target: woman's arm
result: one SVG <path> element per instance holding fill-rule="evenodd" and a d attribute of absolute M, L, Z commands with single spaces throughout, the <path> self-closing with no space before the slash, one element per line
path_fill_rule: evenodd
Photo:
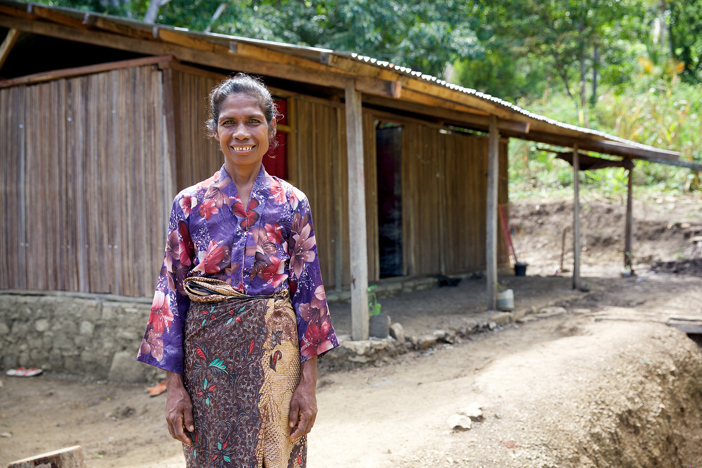
<path fill-rule="evenodd" d="M 292 397 L 289 415 L 289 424 L 292 432 L 289 438 L 291 441 L 308 434 L 311 430 L 315 422 L 317 411 L 316 394 L 317 372 L 317 356 L 307 360 L 301 364 L 302 369 L 300 382 Z"/>

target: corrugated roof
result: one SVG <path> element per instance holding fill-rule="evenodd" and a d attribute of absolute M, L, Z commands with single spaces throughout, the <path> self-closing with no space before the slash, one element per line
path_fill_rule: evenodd
<path fill-rule="evenodd" d="M 656 152 L 670 159 L 677 153 L 657 149 L 651 146 L 628 140 L 599 131 L 564 123 L 526 110 L 514 104 L 474 89 L 463 87 L 409 68 L 353 52 L 337 51 L 328 49 L 253 39 L 244 37 L 194 31 L 183 28 L 164 25 L 154 25 L 131 19 L 67 8 L 37 4 L 36 6 L 57 12 L 73 18 L 83 20 L 87 15 L 102 18 L 113 23 L 127 26 L 146 32 L 151 32 L 155 28 L 177 32 L 193 38 L 228 47 L 233 41 L 252 45 L 320 62 L 329 61 L 329 57 L 337 57 L 391 72 L 408 78 L 422 81 L 476 98 L 516 116 L 522 116 L 521 120 L 530 120 L 572 132 L 578 137 L 599 140 L 604 140 L 616 143 L 623 148 L 636 148 Z M 15 9 L 23 9 L 32 10 L 34 4 L 7 0 L 0 0 L 0 5 L 5 5 Z"/>

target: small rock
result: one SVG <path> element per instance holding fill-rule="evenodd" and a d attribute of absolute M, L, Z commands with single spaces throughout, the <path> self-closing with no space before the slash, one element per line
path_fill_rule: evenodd
<path fill-rule="evenodd" d="M 473 420 L 480 420 L 483 416 L 482 407 L 479 403 L 475 402 L 466 407 L 460 409 L 458 413 L 466 416 Z"/>
<path fill-rule="evenodd" d="M 501 441 L 501 444 L 505 446 L 506 448 L 514 450 L 515 449 L 518 447 L 517 443 L 511 440 L 505 440 Z"/>
<path fill-rule="evenodd" d="M 425 350 L 432 346 L 436 344 L 439 339 L 436 335 L 424 335 L 418 339 L 418 341 L 417 345 L 420 350 Z"/>
<path fill-rule="evenodd" d="M 403 328 L 401 324 L 399 323 L 393 323 L 390 327 L 389 333 L 391 337 L 398 341 L 400 343 L 404 343 L 405 341 L 405 336 Z"/>
<path fill-rule="evenodd" d="M 36 331 L 41 332 L 43 332 L 49 329 L 50 325 L 50 324 L 47 320 L 43 319 L 40 319 L 35 322 L 34 326 Z"/>
<path fill-rule="evenodd" d="M 80 334 L 83 335 L 88 336 L 92 336 L 95 327 L 92 323 L 87 321 L 83 321 L 80 326 Z"/>
<path fill-rule="evenodd" d="M 490 330 L 494 330 L 497 326 L 497 325 L 494 321 L 490 321 L 492 322 L 489 322 L 488 327 Z"/>
<path fill-rule="evenodd" d="M 464 415 L 460 414 L 452 414 L 447 420 L 448 427 L 454 430 L 469 430 L 472 426 L 472 422 L 470 418 Z"/>
<path fill-rule="evenodd" d="M 591 310 L 590 309 L 582 308 L 572 309 L 572 313 L 577 314 L 587 314 L 591 312 Z"/>
<path fill-rule="evenodd" d="M 345 341 L 340 345 L 356 353 L 357 355 L 362 356 L 366 354 L 371 348 L 371 342 L 368 340 L 362 340 L 358 341 Z"/>
<path fill-rule="evenodd" d="M 438 340 L 442 340 L 446 338 L 448 334 L 446 331 L 442 330 L 437 330 L 433 332 L 433 335 L 437 337 Z"/>
<path fill-rule="evenodd" d="M 503 326 L 509 324 L 511 320 L 511 314 L 508 312 L 501 312 L 493 315 L 492 320 L 498 325 Z"/>
<path fill-rule="evenodd" d="M 541 308 L 537 314 L 541 318 L 552 317 L 564 314 L 567 312 L 565 308 L 561 307 L 545 307 Z"/>
<path fill-rule="evenodd" d="M 1 434 L 0 432 L 0 437 L 5 438 L 11 438 L 12 436 L 12 434 L 8 432 L 2 432 Z"/>

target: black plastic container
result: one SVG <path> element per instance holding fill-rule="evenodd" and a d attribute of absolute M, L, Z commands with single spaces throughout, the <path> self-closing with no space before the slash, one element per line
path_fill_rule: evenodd
<path fill-rule="evenodd" d="M 526 272 L 528 264 L 524 262 L 516 262 L 514 266 L 515 276 L 526 276 Z"/>

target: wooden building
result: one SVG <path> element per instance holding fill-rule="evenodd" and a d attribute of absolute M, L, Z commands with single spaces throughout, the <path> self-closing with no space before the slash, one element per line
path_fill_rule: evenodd
<path fill-rule="evenodd" d="M 217 144 L 205 137 L 206 97 L 210 89 L 229 73 L 241 71 L 262 76 L 284 111 L 276 158 L 264 161 L 270 173 L 283 176 L 307 194 L 313 208 L 319 254 L 327 289 L 351 288 L 355 340 L 367 336 L 367 284 L 391 277 L 406 278 L 487 270 L 489 298 L 494 301 L 497 266 L 508 261 L 497 232 L 497 203 L 507 203 L 507 138 L 516 137 L 573 148 L 576 166 L 580 149 L 631 158 L 676 160 L 679 155 L 564 124 L 530 113 L 501 100 L 400 67 L 353 54 L 195 32 L 73 10 L 0 0 L 0 128 L 1 206 L 5 212 L 0 247 L 0 289 L 62 290 L 150 297 L 163 253 L 165 227 L 172 200 L 177 191 L 212 175 L 223 163 Z"/>

